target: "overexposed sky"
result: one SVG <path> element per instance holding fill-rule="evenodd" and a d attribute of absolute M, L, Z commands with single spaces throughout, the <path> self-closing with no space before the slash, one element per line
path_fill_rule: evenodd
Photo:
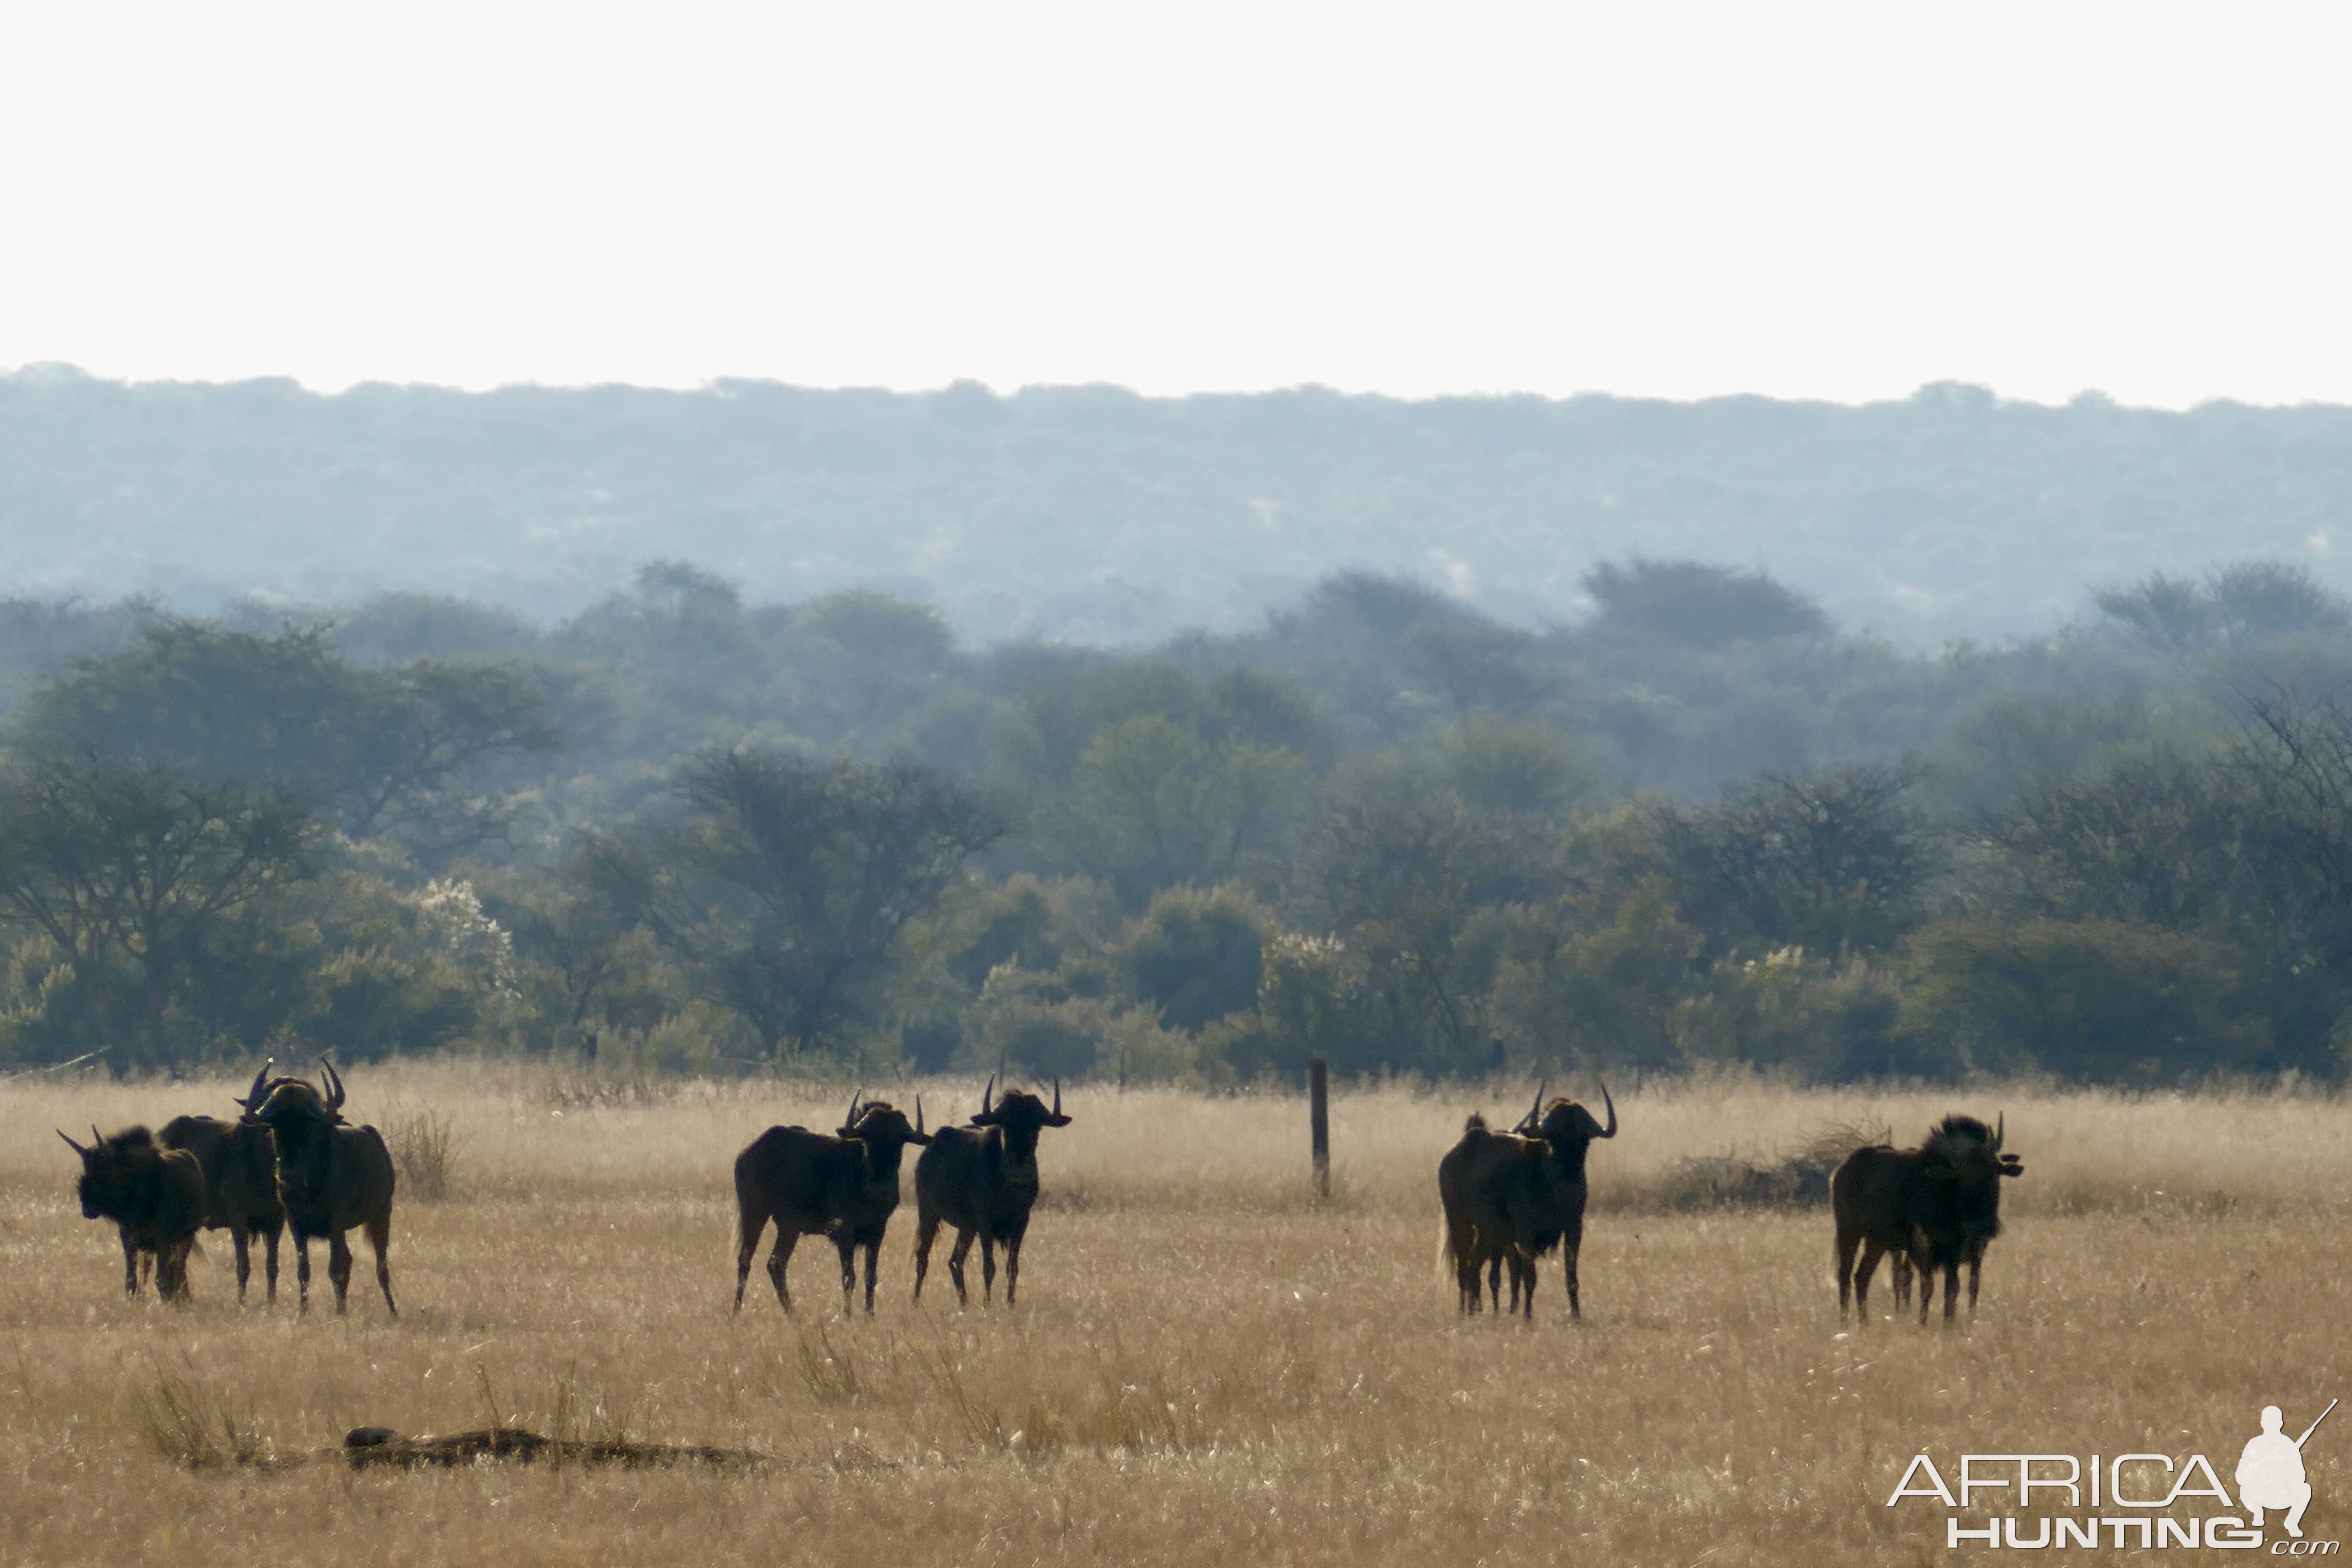
<path fill-rule="evenodd" d="M 136 380 L 288 374 L 324 390 L 362 380 L 695 385 L 722 375 L 898 387 L 1109 381 L 1158 394 L 1318 384 L 1403 395 L 1506 391 L 1884 398 L 1949 378 L 2043 402 L 2096 387 L 2126 403 L 2352 401 L 2352 8 L 2322 5 L 15 5 L 0 22 L 0 368 L 53 360 Z"/>

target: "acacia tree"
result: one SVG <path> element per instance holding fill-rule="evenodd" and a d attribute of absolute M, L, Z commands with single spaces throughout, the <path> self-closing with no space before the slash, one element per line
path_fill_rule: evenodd
<path fill-rule="evenodd" d="M 521 670 L 504 665 L 421 658 L 391 672 L 354 668 L 335 650 L 325 627 L 299 628 L 266 638 L 199 622 L 167 620 L 144 628 L 141 647 L 78 664 L 65 677 L 31 693 L 16 726 L 25 742 L 44 752 L 68 754 L 94 751 L 164 764 L 213 785 L 240 779 L 306 798 L 351 837 L 392 834 L 426 858 L 438 858 L 492 837 L 506 825 L 509 803 L 482 787 L 486 772 L 506 759 L 550 753 L 561 743 L 543 696 Z"/>
<path fill-rule="evenodd" d="M 869 764 L 848 757 L 830 763 L 740 747 L 701 751 L 683 767 L 676 791 L 686 816 L 660 840 L 647 906 L 656 934 L 688 959 L 713 997 L 746 1018 L 772 1051 L 833 1049 L 880 1016 L 908 924 L 930 910 L 969 858 L 1002 839 L 1008 825 L 993 804 L 960 781 L 912 763 Z"/>
<path fill-rule="evenodd" d="M 157 765 L 93 755 L 36 756 L 0 775 L 0 921 L 39 935 L 68 966 L 73 1034 L 89 1044 L 127 1042 L 137 1058 L 151 1064 L 173 1058 L 168 1020 L 192 964 L 201 963 L 209 940 L 240 911 L 315 875 L 310 851 L 320 825 L 298 801 L 235 785 L 211 786 Z"/>

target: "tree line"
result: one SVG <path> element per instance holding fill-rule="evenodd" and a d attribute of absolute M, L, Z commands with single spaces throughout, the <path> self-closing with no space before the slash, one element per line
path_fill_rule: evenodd
<path fill-rule="evenodd" d="M 2339 1076 L 2352 1055 L 2352 717 L 2335 699 L 2352 666 L 2352 614 L 2305 573 L 2264 562 L 2109 589 L 2055 637 L 1916 658 L 1839 631 L 1814 604 L 1759 573 L 1634 559 L 1588 574 L 1593 615 L 1541 635 L 1504 626 L 1419 584 L 1338 576 L 1256 631 L 1121 654 L 1035 643 L 965 651 L 925 607 L 864 592 L 772 607 L 688 565 L 655 563 L 627 591 L 551 629 L 468 602 L 389 595 L 346 612 L 177 618 L 146 605 L 0 605 L 0 659 L 14 678 L 0 766 L 0 1060 L 175 1068 L 326 1047 L 347 1058 L 456 1047 L 572 1057 L 651 1071 L 831 1064 L 866 1074 L 1010 1062 L 1024 1072 L 1219 1084 L 1294 1074 L 1315 1054 L 1346 1073 L 1476 1075 L 1513 1063 L 1649 1070 L 1739 1063 L 1819 1081 L 2026 1071 L 2144 1085 L 2221 1073 Z"/>

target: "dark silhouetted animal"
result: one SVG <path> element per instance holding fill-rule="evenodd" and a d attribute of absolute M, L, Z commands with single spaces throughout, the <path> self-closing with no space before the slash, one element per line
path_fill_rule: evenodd
<path fill-rule="evenodd" d="M 1580 1318 L 1580 1256 L 1587 1196 L 1586 1159 L 1591 1140 L 1615 1137 L 1619 1126 L 1612 1101 L 1603 1086 L 1606 1127 L 1580 1105 L 1562 1098 L 1544 1109 L 1542 1089 L 1515 1133 L 1496 1135 L 1477 1114 L 1467 1120 L 1463 1139 L 1441 1160 L 1438 1181 L 1444 1216 L 1444 1250 L 1454 1266 L 1461 1310 L 1473 1313 L 1480 1310 L 1479 1269 L 1486 1269 L 1488 1291 L 1500 1310 L 1498 1271 L 1507 1266 L 1512 1282 L 1511 1308 L 1531 1319 L 1537 1261 L 1555 1246 L 1561 1247 L 1571 1318 Z"/>
<path fill-rule="evenodd" d="M 2002 1152 L 2006 1117 L 1992 1130 L 1969 1116 L 1947 1116 L 1917 1150 L 1896 1150 L 1885 1144 L 1857 1149 L 1840 1165 L 1832 1181 L 1841 1320 L 1853 1308 L 1868 1321 L 1867 1291 L 1881 1256 L 1894 1252 L 1898 1309 L 1906 1292 L 1904 1265 L 1919 1272 L 1920 1321 L 1927 1321 L 1936 1270 L 1945 1272 L 1944 1317 L 1948 1323 L 1955 1317 L 1959 1267 L 1968 1265 L 1970 1315 L 1976 1311 L 1982 1259 L 1990 1241 L 1999 1235 L 2000 1182 L 2022 1174 L 2020 1156 Z"/>
<path fill-rule="evenodd" d="M 738 1279 L 734 1309 L 739 1314 L 753 1257 L 766 1226 L 773 1220 L 777 1238 L 767 1267 L 781 1304 L 791 1310 L 786 1275 L 793 1253 L 802 1235 L 828 1234 L 839 1251 L 846 1311 L 856 1282 L 855 1250 L 866 1248 L 866 1310 L 873 1311 L 878 1252 L 889 1219 L 898 1204 L 904 1147 L 932 1142 L 921 1129 L 919 1098 L 916 1125 L 886 1101 L 861 1102 L 854 1096 L 847 1118 L 835 1137 L 815 1133 L 797 1126 L 771 1127 L 742 1152 L 734 1165 L 739 1216 Z"/>
<path fill-rule="evenodd" d="M 249 1114 L 234 1122 L 191 1114 L 176 1118 L 163 1128 L 159 1137 L 163 1146 L 193 1154 L 204 1172 L 206 1194 L 205 1227 L 229 1229 L 235 1249 L 239 1302 L 245 1301 L 250 1272 L 249 1244 L 257 1235 L 264 1240 L 268 1300 L 274 1304 L 278 1268 L 278 1247 L 286 1217 L 279 1193 L 277 1144 L 269 1126 Z"/>
<path fill-rule="evenodd" d="M 204 1172 L 193 1155 L 163 1147 L 145 1126 L 133 1126 L 107 1138 L 93 1130 L 94 1145 L 85 1148 L 60 1131 L 58 1134 L 83 1161 L 78 1191 L 85 1218 L 107 1218 L 117 1224 L 125 1263 L 126 1294 L 138 1295 L 140 1254 L 152 1254 L 158 1295 L 168 1302 L 187 1297 L 187 1262 L 206 1210 Z"/>
<path fill-rule="evenodd" d="M 340 1113 L 346 1098 L 341 1076 L 322 1059 L 326 1096 L 301 1079 L 277 1079 L 255 1114 L 274 1134 L 278 1148 L 280 1194 L 297 1252 L 297 1273 L 301 1308 L 307 1311 L 310 1239 L 323 1237 L 330 1244 L 329 1269 L 340 1315 L 345 1311 L 353 1257 L 344 1233 L 355 1226 L 363 1227 L 374 1255 L 377 1279 L 389 1311 L 396 1318 L 387 1257 L 396 1173 L 383 1140 L 373 1126 L 346 1126 Z"/>
<path fill-rule="evenodd" d="M 1007 1307 L 1014 1305 L 1021 1248 L 1039 1188 L 1037 1144 L 1043 1128 L 1067 1126 L 1072 1119 L 1061 1112 L 1058 1078 L 1050 1111 L 1039 1098 L 1016 1089 L 993 1100 L 992 1075 L 981 1111 L 971 1118 L 971 1128 L 943 1127 L 916 1163 L 915 1181 L 918 1207 L 914 1293 L 919 1300 L 933 1241 L 943 1221 L 959 1232 L 947 1265 L 961 1306 L 969 1302 L 963 1265 L 975 1237 L 982 1245 L 984 1301 L 992 1292 L 995 1273 L 994 1247 L 1001 1243 L 1006 1250 Z"/>

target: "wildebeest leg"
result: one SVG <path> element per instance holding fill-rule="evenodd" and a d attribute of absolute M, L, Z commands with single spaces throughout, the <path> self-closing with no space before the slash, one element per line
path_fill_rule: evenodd
<path fill-rule="evenodd" d="M 955 1245 L 951 1250 L 948 1263 L 949 1272 L 958 1292 L 960 1307 L 969 1306 L 964 1269 L 965 1260 L 977 1236 L 977 1232 L 960 1229 Z"/>
<path fill-rule="evenodd" d="M 1838 1287 L 1841 1323 L 1848 1320 L 1853 1291 L 1853 1277 L 1855 1253 L 1860 1244 L 1860 1237 L 1840 1233 L 1836 1244 L 1835 1270 Z"/>
<path fill-rule="evenodd" d="M 858 1243 L 854 1236 L 845 1226 L 834 1237 L 841 1268 L 845 1315 L 853 1309 L 856 1283 L 856 1255 Z"/>
<path fill-rule="evenodd" d="M 1976 1317 L 1980 1276 L 1981 1254 L 1971 1255 L 1969 1260 L 1969 1277 L 1968 1292 L 1969 1315 L 1972 1321 Z"/>
<path fill-rule="evenodd" d="M 352 1256 L 346 1233 L 340 1229 L 331 1229 L 328 1237 L 330 1246 L 329 1265 L 330 1278 L 335 1290 L 337 1313 L 340 1317 L 347 1312 L 347 1292 L 352 1267 Z"/>
<path fill-rule="evenodd" d="M 873 1313 L 877 1279 L 878 1253 L 882 1239 L 877 1237 L 865 1243 L 866 1278 L 865 1310 L 869 1314 Z"/>
<path fill-rule="evenodd" d="M 265 1235 L 265 1264 L 268 1300 L 274 1307 L 276 1290 L 278 1276 L 278 1256 L 281 1226 L 272 1226 Z"/>
<path fill-rule="evenodd" d="M 1867 1293 L 1884 1249 L 1876 1241 L 1864 1239 L 1860 1242 L 1861 1257 L 1853 1277 L 1853 1293 L 1855 1316 L 1865 1327 L 1870 1319 L 1867 1304 Z M 1843 1272 L 1843 1258 L 1842 1258 L 1841 1291 L 1842 1321 L 1844 1316 L 1845 1280 Z"/>
<path fill-rule="evenodd" d="M 996 1272 L 994 1237 L 983 1235 L 981 1238 L 982 1259 L 983 1290 L 983 1300 L 986 1305 L 992 1297 L 992 1286 Z"/>
<path fill-rule="evenodd" d="M 1528 1321 L 1532 1321 L 1533 1300 L 1539 1274 L 1537 1260 L 1515 1252 L 1512 1257 L 1512 1269 L 1515 1279 L 1515 1284 L 1520 1287 L 1520 1299 L 1516 1308 Z"/>
<path fill-rule="evenodd" d="M 1473 1272 L 1473 1299 L 1471 1310 L 1475 1314 L 1491 1301 L 1494 1310 L 1500 1311 L 1502 1299 L 1501 1276 L 1505 1264 L 1504 1257 L 1498 1254 L 1489 1258 L 1486 1270 L 1486 1279 L 1484 1295 L 1480 1294 L 1475 1279 L 1475 1266 Z M 1515 1272 L 1511 1281 L 1516 1289 L 1517 1280 Z"/>
<path fill-rule="evenodd" d="M 780 1215 L 777 1224 L 777 1239 L 767 1264 L 767 1270 L 782 1307 L 789 1313 L 792 1310 L 787 1286 L 787 1273 L 790 1260 L 799 1238 L 799 1232 L 791 1228 Z"/>
<path fill-rule="evenodd" d="M 928 1266 L 929 1254 L 941 1220 L 937 1214 L 926 1210 L 919 1211 L 915 1247 L 913 1299 L 919 1301 Z"/>
<path fill-rule="evenodd" d="M 389 1219 L 389 1215 L 366 1222 L 363 1228 L 375 1259 L 377 1279 L 390 1315 L 396 1319 L 397 1313 L 392 1292 L 388 1263 Z"/>
<path fill-rule="evenodd" d="M 740 1315 L 749 1275 L 758 1245 L 768 1223 L 766 1212 L 748 1208 L 739 1208 L 738 1278 L 733 1311 Z"/>
<path fill-rule="evenodd" d="M 134 1298 L 139 1294 L 140 1267 L 140 1252 L 129 1226 L 119 1226 L 119 1237 L 124 1257 L 126 1279 L 126 1294 Z"/>
<path fill-rule="evenodd" d="M 236 1260 L 239 1306 L 243 1306 L 246 1300 L 247 1284 L 250 1273 L 249 1232 L 240 1226 L 232 1227 L 232 1236 Z"/>
<path fill-rule="evenodd" d="M 1959 1285 L 1959 1264 L 1957 1259 L 1944 1266 L 1945 1282 L 1942 1319 L 1948 1326 L 1954 1322 Z M 1923 1277 L 1921 1283 L 1923 1308 L 1927 1291 L 1927 1280 Z"/>
<path fill-rule="evenodd" d="M 308 1300 L 308 1289 L 311 1276 L 309 1248 L 310 1237 L 298 1229 L 292 1238 L 297 1256 L 297 1274 L 299 1312 L 307 1313 Z"/>
<path fill-rule="evenodd" d="M 1025 1223 L 1013 1231 L 1005 1242 L 1006 1253 L 1007 1308 L 1014 1306 L 1021 1249 L 1025 1234 Z"/>
<path fill-rule="evenodd" d="M 1914 1268 L 1908 1253 L 1897 1251 L 1891 1257 L 1890 1268 L 1895 1312 L 1899 1314 L 1908 1306 L 1912 1290 Z"/>
<path fill-rule="evenodd" d="M 1580 1320 L 1580 1305 L 1579 1263 L 1580 1249 L 1580 1237 L 1571 1235 L 1563 1239 L 1564 1281 L 1570 1302 L 1571 1320 Z M 1530 1319 L 1532 1314 L 1530 1302 Z"/>
<path fill-rule="evenodd" d="M 162 1243 L 157 1255 L 156 1278 L 159 1298 L 179 1304 L 190 1299 L 187 1274 L 188 1261 L 194 1244 L 194 1237 L 191 1236 Z"/>

